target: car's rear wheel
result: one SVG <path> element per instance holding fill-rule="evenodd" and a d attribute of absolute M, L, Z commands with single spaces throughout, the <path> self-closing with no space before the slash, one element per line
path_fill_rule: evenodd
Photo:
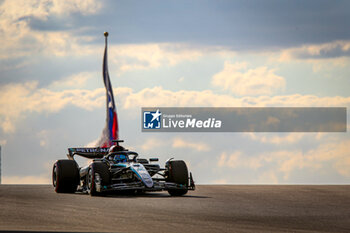
<path fill-rule="evenodd" d="M 59 160 L 54 164 L 53 169 L 52 176 L 52 180 L 54 188 L 57 193 L 74 193 L 77 189 L 77 187 L 80 181 L 78 165 L 77 164 L 74 160 Z"/>
<path fill-rule="evenodd" d="M 88 192 L 91 196 L 96 196 L 100 194 L 96 188 L 96 175 L 100 176 L 99 177 L 101 186 L 110 184 L 110 174 L 108 165 L 102 162 L 95 162 L 90 165 L 89 171 L 87 176 L 87 180 Z"/>
<path fill-rule="evenodd" d="M 187 190 L 188 184 L 188 170 L 185 162 L 181 160 L 174 160 L 168 162 L 167 169 L 168 174 L 167 181 L 175 183 L 182 186 L 185 189 L 172 189 L 168 190 L 168 193 L 172 196 L 180 196 L 184 195 L 189 191 Z"/>

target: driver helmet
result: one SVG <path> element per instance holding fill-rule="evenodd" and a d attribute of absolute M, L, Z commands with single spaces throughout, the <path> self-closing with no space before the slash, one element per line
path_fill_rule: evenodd
<path fill-rule="evenodd" d="M 114 158 L 114 162 L 118 163 L 123 162 L 121 163 L 126 162 L 127 162 L 127 156 L 123 154 L 118 154 L 120 155 L 115 155 Z"/>
<path fill-rule="evenodd" d="M 114 152 L 123 151 L 126 149 L 124 147 L 117 145 L 112 145 L 109 149 L 109 153 Z"/>

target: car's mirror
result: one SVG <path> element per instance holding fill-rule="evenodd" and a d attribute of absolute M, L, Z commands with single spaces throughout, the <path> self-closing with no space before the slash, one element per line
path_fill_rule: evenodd
<path fill-rule="evenodd" d="M 152 162 L 156 162 L 160 160 L 157 158 L 150 158 L 149 161 Z"/>

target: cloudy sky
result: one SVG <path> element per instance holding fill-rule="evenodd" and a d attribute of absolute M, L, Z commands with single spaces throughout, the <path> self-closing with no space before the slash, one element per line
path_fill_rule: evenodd
<path fill-rule="evenodd" d="M 186 160 L 197 183 L 258 184 L 337 184 L 350 182 L 350 138 L 348 133 L 141 133 L 141 107 L 159 106 L 166 107 L 335 107 L 350 107 L 350 1 L 160 1 L 34 0 L 0 0 L 0 143 L 2 147 L 2 183 L 50 183 L 52 165 L 56 159 L 64 158 L 68 147 L 86 146 L 94 142 L 101 134 L 105 121 L 105 93 L 102 78 L 102 60 L 104 45 L 103 31 L 109 31 L 109 70 L 118 109 L 121 138 L 126 141 L 125 146 L 137 151 L 144 157 L 159 157 L 162 165 L 169 156 Z M 79 160 L 79 164 L 85 164 L 86 160 Z"/>

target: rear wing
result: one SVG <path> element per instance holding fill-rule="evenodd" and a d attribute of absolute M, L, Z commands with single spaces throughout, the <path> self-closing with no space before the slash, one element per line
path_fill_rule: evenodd
<path fill-rule="evenodd" d="M 94 148 L 68 148 L 68 153 L 67 155 L 68 159 L 73 160 L 74 160 L 74 155 L 78 155 L 89 159 L 99 158 L 103 158 L 104 155 L 108 154 L 109 150 L 109 148 L 104 148 L 96 147 Z"/>

